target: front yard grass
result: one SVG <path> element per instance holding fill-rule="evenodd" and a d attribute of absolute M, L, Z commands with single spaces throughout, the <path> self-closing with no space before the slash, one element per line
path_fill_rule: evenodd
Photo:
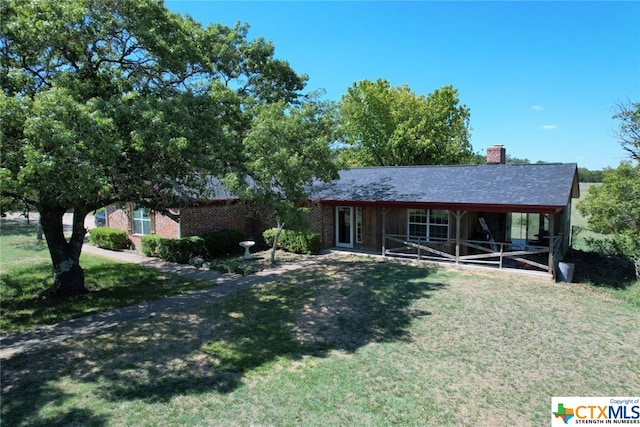
<path fill-rule="evenodd" d="M 0 306 L 0 335 L 19 332 L 95 313 L 123 307 L 213 286 L 211 282 L 189 279 L 182 276 L 161 272 L 155 269 L 109 260 L 102 257 L 83 254 L 80 262 L 85 273 L 86 285 L 90 290 L 89 294 L 70 299 L 46 299 L 42 293 L 52 285 L 52 269 L 46 242 L 35 240 L 36 224 L 27 225 L 23 222 L 2 219 L 0 234 L 0 295 L 2 299 Z M 245 261 L 239 256 L 216 260 L 223 273 L 244 272 L 235 270 L 242 268 L 254 272 L 269 267 L 267 252 L 254 254 L 253 260 Z M 277 262 L 288 262 L 301 259 L 301 255 L 278 252 Z"/>
<path fill-rule="evenodd" d="M 9 425 L 278 425 L 419 425 L 458 426 L 501 425 L 536 426 L 549 424 L 551 396 L 636 396 L 640 394 L 640 308 L 604 290 L 580 284 L 558 284 L 538 279 L 402 264 L 348 256 L 324 262 L 189 311 L 167 313 L 97 335 L 68 340 L 54 348 L 14 356 L 2 362 L 2 423 Z"/>
<path fill-rule="evenodd" d="M 0 334 L 19 332 L 89 314 L 127 306 L 189 291 L 212 286 L 210 283 L 162 273 L 154 269 L 128 264 L 116 262 L 101 257 L 81 255 L 81 265 L 84 269 L 87 287 L 91 290 L 90 294 L 68 300 L 48 299 L 42 297 L 42 292 L 52 285 L 52 274 L 51 263 L 46 243 L 35 239 L 35 224 L 29 225 L 20 222 L 3 219 L 1 224 L 0 243 L 0 295 L 2 299 L 0 306 Z"/>
<path fill-rule="evenodd" d="M 19 332 L 90 314 L 109 310 L 212 286 L 209 282 L 189 279 L 171 274 L 162 273 L 157 270 L 136 265 L 117 262 L 96 256 L 81 255 L 81 264 L 85 273 L 87 287 L 92 291 L 88 294 L 69 299 L 52 299 L 43 297 L 43 292 L 52 284 L 51 261 L 28 262 L 9 267 L 0 277 L 0 293 L 2 297 L 0 308 L 0 334 Z"/>

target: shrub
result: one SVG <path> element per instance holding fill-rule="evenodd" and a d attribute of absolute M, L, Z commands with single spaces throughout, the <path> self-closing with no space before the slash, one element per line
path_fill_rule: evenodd
<path fill-rule="evenodd" d="M 157 252 L 160 258 L 166 261 L 179 263 L 182 264 L 188 264 L 191 258 L 202 256 L 206 250 L 203 238 L 195 236 L 195 237 L 176 239 L 159 239 L 158 243 Z"/>
<path fill-rule="evenodd" d="M 316 254 L 320 252 L 321 248 L 320 236 L 318 233 L 304 232 L 288 230 L 286 240 L 286 249 L 291 252 L 301 254 Z"/>
<path fill-rule="evenodd" d="M 258 271 L 258 268 L 254 265 L 246 263 L 240 260 L 230 259 L 221 259 L 210 262 L 210 269 L 219 271 L 223 273 L 233 273 L 243 275 L 248 275 L 253 274 Z"/>
<path fill-rule="evenodd" d="M 296 231 L 294 230 L 282 230 L 278 243 L 278 247 L 282 248 L 287 251 L 300 254 L 316 254 L 320 252 L 321 246 L 320 235 L 317 233 Z M 273 245 L 277 230 L 275 227 L 264 231 L 263 236 L 266 242 L 269 246 Z"/>
<path fill-rule="evenodd" d="M 265 242 L 268 246 L 272 247 L 277 233 L 277 229 L 275 228 L 270 228 L 272 229 L 268 229 L 263 232 L 263 237 L 265 241 Z M 279 247 L 282 247 L 285 233 L 286 235 L 286 230 L 282 230 L 279 241 Z"/>
<path fill-rule="evenodd" d="M 118 250 L 127 249 L 129 246 L 129 242 L 125 231 L 123 230 L 107 227 L 100 227 L 98 228 L 93 228 L 90 232 L 90 242 L 99 247 L 114 250 Z"/>
<path fill-rule="evenodd" d="M 143 235 L 141 238 L 141 251 L 145 256 L 154 257 L 159 257 L 158 251 L 158 247 L 160 242 L 163 238 L 157 235 Z"/>
<path fill-rule="evenodd" d="M 239 242 L 246 240 L 243 232 L 236 230 L 222 230 L 215 232 L 206 234 L 200 237 L 204 240 L 205 252 L 201 255 L 207 258 L 214 258 L 241 252 L 243 249 L 239 246 Z"/>

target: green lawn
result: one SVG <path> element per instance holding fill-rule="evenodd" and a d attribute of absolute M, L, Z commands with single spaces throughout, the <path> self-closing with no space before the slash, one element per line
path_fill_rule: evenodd
<path fill-rule="evenodd" d="M 186 312 L 172 312 L 93 336 L 69 340 L 55 348 L 16 356 L 2 362 L 2 422 L 11 426 L 54 425 L 274 425 L 457 425 L 549 425 L 551 396 L 640 395 L 640 308 L 602 289 L 581 284 L 558 284 L 536 279 L 376 261 L 355 257 L 342 257 Z"/>
<path fill-rule="evenodd" d="M 559 284 L 540 279 L 370 260 L 362 257 L 345 256 L 188 311 L 167 313 L 97 335 L 68 340 L 54 347 L 16 355 L 1 362 L 1 424 L 14 426 L 65 425 L 381 425 L 536 425 L 549 425 L 551 396 L 640 395 L 640 282 L 627 278 L 608 280 L 606 274 L 588 276 L 592 266 L 612 260 L 592 258 L 576 261 L 577 278 L 588 278 L 585 283 Z M 2 314 L 0 322 L 4 331 L 22 330 L 68 318 L 207 286 L 202 282 L 184 280 L 138 266 L 116 263 L 97 257 L 81 258 L 92 294 L 69 301 L 41 300 L 37 295 L 51 283 L 47 247 L 33 239 L 35 230 L 3 221 L 0 242 Z"/>
<path fill-rule="evenodd" d="M 43 292 L 53 284 L 51 263 L 45 241 L 36 241 L 36 225 L 2 219 L 0 233 L 0 293 L 2 300 L 0 307 L 0 334 L 19 332 L 89 314 L 113 309 L 213 286 L 211 282 L 190 279 L 135 265 L 117 262 L 98 256 L 82 255 L 80 261 L 85 273 L 86 285 L 90 290 L 89 294 L 68 300 L 51 299 L 43 298 Z M 254 254 L 252 261 L 245 261 L 237 256 L 211 261 L 221 272 L 255 272 L 270 266 L 267 255 Z M 278 251 L 277 262 L 288 262 L 298 260 L 304 256 Z"/>
<path fill-rule="evenodd" d="M 161 273 L 154 269 L 111 261 L 101 257 L 81 255 L 81 264 L 85 272 L 87 287 L 91 290 L 90 294 L 69 300 L 47 299 L 40 296 L 52 283 L 52 270 L 46 243 L 35 239 L 35 225 L 28 226 L 24 223 L 2 220 L 0 239 L 0 293 L 2 300 L 0 307 L 0 334 L 22 331 L 92 313 L 128 306 L 134 304 L 211 286 L 211 283 L 187 279 L 169 274 Z"/>

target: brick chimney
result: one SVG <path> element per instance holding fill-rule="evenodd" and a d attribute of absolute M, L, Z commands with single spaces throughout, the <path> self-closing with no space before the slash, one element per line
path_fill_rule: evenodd
<path fill-rule="evenodd" d="M 486 160 L 487 164 L 506 164 L 506 151 L 503 145 L 493 145 L 495 146 L 488 147 L 487 150 Z"/>

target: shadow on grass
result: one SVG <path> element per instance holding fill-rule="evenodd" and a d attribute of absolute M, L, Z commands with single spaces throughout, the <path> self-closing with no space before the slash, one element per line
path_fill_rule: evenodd
<path fill-rule="evenodd" d="M 94 414 L 90 409 L 74 407 L 66 407 L 60 411 L 50 416 L 38 414 L 38 409 L 50 404 L 65 405 L 65 400 L 72 397 L 59 390 L 51 389 L 40 395 L 36 396 L 32 400 L 22 401 L 18 402 L 18 407 L 10 407 L 7 412 L 15 412 L 20 411 L 33 414 L 30 418 L 28 425 L 32 427 L 71 426 L 91 426 L 98 427 L 108 425 L 108 420 L 106 416 Z M 7 420 L 8 425 L 22 425 L 19 421 L 15 424 L 10 423 L 10 418 L 3 415 L 3 420 Z M 16 402 L 11 402 L 7 405 L 13 406 Z M 3 414 L 7 408 L 3 407 Z M 19 407 L 22 404 L 23 408 Z M 6 401 L 3 406 L 7 404 Z"/>
<path fill-rule="evenodd" d="M 2 236 L 16 236 L 35 237 L 36 233 L 37 226 L 37 222 L 31 222 L 30 224 L 26 224 L 26 220 L 22 221 L 6 219 L 2 219 L 0 223 L 1 231 Z"/>
<path fill-rule="evenodd" d="M 196 288 L 195 281 L 181 279 L 176 276 L 159 274 L 157 270 L 132 264 L 116 263 L 96 257 L 88 257 L 81 260 L 90 293 L 69 299 L 50 299 L 42 297 L 43 292 L 52 285 L 51 263 L 45 262 L 14 267 L 0 277 L 0 288 L 2 295 L 0 330 L 4 333 L 27 329 L 67 320 L 110 309 L 124 307 L 141 302 L 173 295 Z"/>
<path fill-rule="evenodd" d="M 3 418 L 13 422 L 30 422 L 29 412 L 22 410 L 28 401 L 41 400 L 51 384 L 66 375 L 71 376 L 76 383 L 91 384 L 96 398 L 112 402 L 139 400 L 150 402 L 167 402 L 176 396 L 209 392 L 228 393 L 241 386 L 245 377 L 265 374 L 272 371 L 277 364 L 284 366 L 303 360 L 304 356 L 324 357 L 334 351 L 354 352 L 371 343 L 409 340 L 408 327 L 416 317 L 430 315 L 427 310 L 416 308 L 413 303 L 444 287 L 432 269 L 427 267 L 356 260 L 351 262 L 329 261 L 265 284 L 230 295 L 222 300 L 193 311 L 160 316 L 142 324 L 129 326 L 100 336 L 63 344 L 54 349 L 16 356 L 3 363 L 2 377 L 3 387 L 9 386 L 9 391 L 3 391 Z M 67 393 L 73 393 L 73 387 L 65 386 Z"/>
<path fill-rule="evenodd" d="M 38 393 L 23 399 L 6 399 L 7 384 L 3 382 L 2 389 L 3 396 L 2 413 L 3 424 L 10 425 L 48 426 L 57 425 L 79 425 L 102 426 L 107 424 L 107 419 L 103 416 L 95 415 L 88 409 L 74 406 L 70 407 L 68 403 L 73 400 L 73 396 L 59 387 L 44 383 L 38 384 Z M 21 361 L 14 367 L 24 372 L 31 374 L 30 360 L 26 359 Z M 62 406 L 61 410 L 49 416 L 42 414 L 46 412 L 41 410 L 48 405 Z M 28 422 L 23 418 L 15 418 L 11 414 L 28 414 Z M 62 371 L 57 374 L 62 375 L 66 369 L 61 367 Z"/>
<path fill-rule="evenodd" d="M 575 267 L 574 280 L 583 283 L 591 283 L 596 286 L 617 289 L 625 289 L 634 284 L 636 280 L 634 263 L 630 260 L 622 257 L 612 255 L 608 255 L 593 251 L 584 251 L 575 249 L 570 251 L 569 255 L 569 259 L 575 262 Z"/>

